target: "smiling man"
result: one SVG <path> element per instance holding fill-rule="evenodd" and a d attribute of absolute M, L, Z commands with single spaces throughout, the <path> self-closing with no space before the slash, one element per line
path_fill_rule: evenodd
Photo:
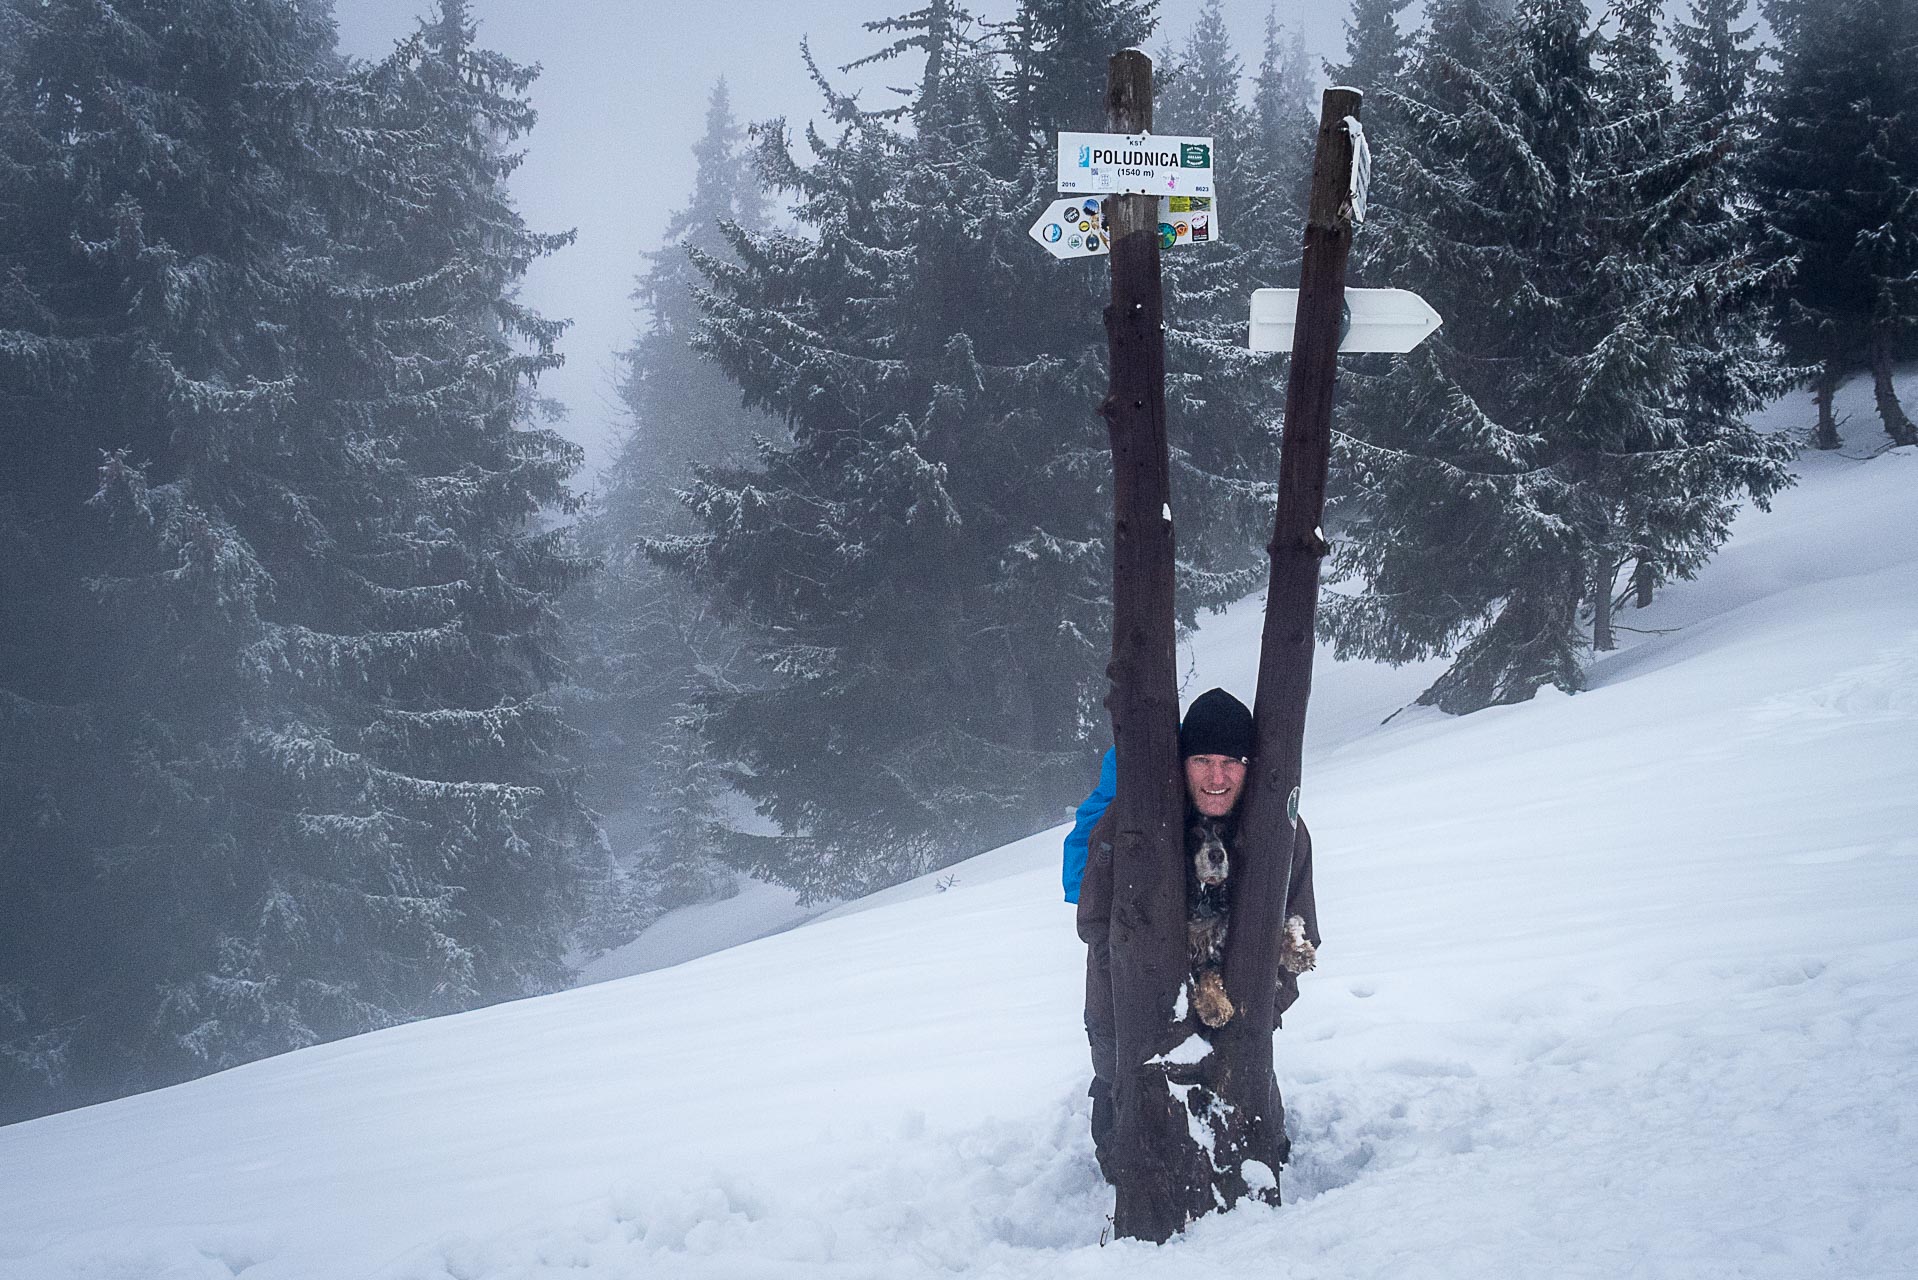
<path fill-rule="evenodd" d="M 1195 698 L 1179 728 L 1179 747 L 1186 784 L 1186 865 L 1191 868 L 1206 842 L 1223 842 L 1226 867 L 1239 844 L 1236 819 L 1256 741 L 1251 711 L 1233 695 L 1217 687 Z M 1077 929 L 1087 948 L 1085 1022 L 1094 1070 L 1091 1125 L 1095 1146 L 1104 1169 L 1113 1122 L 1112 1088 L 1117 1069 L 1109 933 L 1113 880 L 1113 808 L 1108 808 L 1091 829 L 1083 879 L 1078 886 Z M 1298 830 L 1284 918 L 1299 920 L 1280 941 L 1281 961 L 1275 999 L 1275 1022 L 1298 997 L 1297 972 L 1310 968 L 1320 939 L 1313 888 L 1311 839 L 1302 819 Z M 1283 1115 L 1275 1078 L 1271 1114 Z M 1201 1008 L 1187 1013 L 1195 1021 L 1207 1021 Z M 1272 1167 L 1284 1162 L 1283 1149 Z M 1189 886 L 1196 872 L 1187 870 Z"/>
<path fill-rule="evenodd" d="M 1222 818 L 1233 814 L 1243 788 L 1248 766 L 1248 758 L 1218 754 L 1204 754 L 1185 757 L 1182 763 L 1185 771 L 1189 804 L 1200 814 L 1207 817 Z"/>

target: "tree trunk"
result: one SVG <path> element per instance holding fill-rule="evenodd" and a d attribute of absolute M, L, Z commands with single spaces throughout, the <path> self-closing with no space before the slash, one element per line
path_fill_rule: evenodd
<path fill-rule="evenodd" d="M 1841 444 L 1836 428 L 1833 407 L 1835 393 L 1842 379 L 1842 367 L 1837 358 L 1832 357 L 1825 360 L 1813 382 L 1814 398 L 1818 413 L 1818 421 L 1813 440 L 1813 447 L 1822 450 L 1837 450 Z"/>
<path fill-rule="evenodd" d="M 1156 196 L 1120 194 L 1105 202 L 1111 245 L 1111 302 L 1105 313 L 1110 362 L 1109 393 L 1103 407 L 1114 458 L 1113 649 L 1108 700 L 1117 754 L 1110 945 L 1117 1066 L 1114 1088 L 1115 1122 L 1107 1166 L 1116 1186 L 1114 1224 L 1117 1235 L 1163 1242 L 1210 1204 L 1208 1169 L 1161 1065 L 1147 1065 L 1176 1044 L 1175 1005 L 1186 971 L 1182 777 L 1178 759 L 1174 568 L 1164 384 L 1165 364 Z M 1151 61 L 1132 49 L 1110 59 L 1107 128 L 1118 133 L 1145 133 L 1151 125 Z"/>
<path fill-rule="evenodd" d="M 1594 616 L 1593 623 L 1593 647 L 1595 652 L 1608 652 L 1616 649 L 1612 620 L 1612 595 L 1615 583 L 1617 566 L 1613 564 L 1608 555 L 1601 551 L 1594 566 L 1593 583 Z"/>
<path fill-rule="evenodd" d="M 1296 836 L 1306 707 L 1310 688 L 1320 567 L 1328 548 L 1321 532 L 1345 276 L 1353 229 L 1348 197 L 1356 143 L 1344 120 L 1359 114 L 1361 94 L 1338 87 L 1324 93 L 1306 230 L 1299 303 L 1284 420 L 1277 517 L 1269 550 L 1270 572 L 1255 709 L 1257 752 L 1241 808 L 1225 981 L 1239 1013 L 1214 1035 L 1213 1051 L 1202 1063 L 1207 1099 L 1194 1090 L 1192 1099 L 1208 1104 L 1201 1119 L 1213 1132 L 1214 1193 L 1226 1208 L 1246 1197 L 1275 1203 L 1279 1200 L 1278 1163 L 1285 1146 L 1284 1119 L 1271 1086 L 1278 954 Z"/>
<path fill-rule="evenodd" d="M 1896 395 L 1893 379 L 1893 358 L 1892 333 L 1887 327 L 1874 328 L 1871 344 L 1871 361 L 1876 405 L 1885 429 L 1894 447 L 1918 444 L 1918 429 L 1904 411 Z"/>
<path fill-rule="evenodd" d="M 1641 610 L 1652 603 L 1655 586 L 1655 574 L 1653 566 L 1647 558 L 1640 556 L 1633 573 L 1634 607 Z"/>

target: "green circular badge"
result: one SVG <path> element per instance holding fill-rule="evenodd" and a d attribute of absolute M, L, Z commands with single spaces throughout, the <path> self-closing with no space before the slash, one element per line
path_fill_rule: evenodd
<path fill-rule="evenodd" d="M 1159 228 L 1160 245 L 1162 249 L 1169 249 L 1175 246 L 1177 239 L 1176 227 L 1168 223 L 1160 223 Z"/>

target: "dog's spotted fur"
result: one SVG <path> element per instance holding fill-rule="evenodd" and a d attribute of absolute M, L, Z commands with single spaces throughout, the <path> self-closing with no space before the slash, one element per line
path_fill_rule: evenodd
<path fill-rule="evenodd" d="M 1219 819 L 1200 818 L 1188 829 L 1186 890 L 1189 964 L 1188 1003 L 1203 1024 L 1213 1029 L 1226 1025 L 1236 1010 L 1223 984 L 1222 970 L 1230 915 L 1230 858 Z M 1312 970 L 1316 964 L 1315 948 L 1306 936 L 1304 918 L 1294 914 L 1285 921 L 1278 960 L 1284 970 L 1295 975 Z"/>
<path fill-rule="evenodd" d="M 1229 883 L 1230 861 L 1219 820 L 1200 818 L 1189 827 L 1187 843 L 1188 854 L 1186 883 L 1190 1005 L 1203 1024 L 1214 1029 L 1225 1025 L 1236 1011 L 1224 988 L 1221 970 L 1228 932 L 1230 903 Z"/>

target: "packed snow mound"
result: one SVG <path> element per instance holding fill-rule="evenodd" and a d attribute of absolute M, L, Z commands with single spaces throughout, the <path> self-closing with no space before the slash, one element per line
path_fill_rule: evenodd
<path fill-rule="evenodd" d="M 1296 1152 L 1281 1180 L 1287 1204 L 1206 1219 L 1168 1247 L 1101 1242 L 1110 1206 L 1087 1135 L 1080 950 L 1058 891 L 1058 834 L 1041 834 L 785 932 L 651 973 L 322 1046 L 144 1096 L 0 1129 L 0 1276 L 25 1280 L 173 1277 L 428 1280 L 1008 1277 L 1437 1276 L 1904 1277 L 1918 1272 L 1918 817 L 1918 450 L 1872 450 L 1868 388 L 1847 388 L 1853 444 L 1841 455 L 1808 455 L 1772 515 L 1749 513 L 1705 576 L 1624 617 L 1626 647 L 1596 662 L 1590 691 L 1451 719 L 1417 708 L 1377 726 L 1430 676 L 1324 663 L 1314 707 L 1350 709 L 1350 734 L 1316 738 L 1305 776 L 1326 944 L 1276 1042 Z M 1255 607 L 1216 619 L 1193 647 L 1194 682 L 1251 691 Z M 1781 426 L 1809 419 L 1797 398 L 1774 411 Z"/>

